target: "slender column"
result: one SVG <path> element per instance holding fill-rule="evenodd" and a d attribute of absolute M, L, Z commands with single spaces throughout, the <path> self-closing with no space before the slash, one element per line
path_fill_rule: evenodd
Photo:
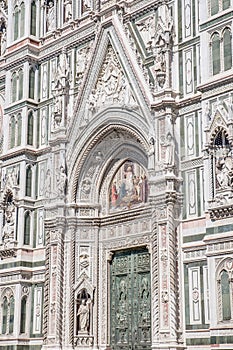
<path fill-rule="evenodd" d="M 46 258 L 45 295 L 44 318 L 44 331 L 45 339 L 43 349 L 51 348 L 55 350 L 61 349 L 62 333 L 62 321 L 63 299 L 63 258 L 64 240 L 63 236 L 64 228 L 64 222 L 49 222 L 45 222 L 46 236 Z"/>

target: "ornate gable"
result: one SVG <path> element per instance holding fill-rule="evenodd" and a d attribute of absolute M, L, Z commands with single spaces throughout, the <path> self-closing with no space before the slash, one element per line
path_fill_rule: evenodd
<path fill-rule="evenodd" d="M 73 121 L 75 125 L 71 132 L 77 136 L 81 130 L 86 129 L 87 125 L 90 131 L 90 125 L 98 124 L 98 119 L 96 116 L 103 115 L 105 110 L 120 110 L 135 111 L 139 112 L 144 122 L 151 123 L 151 115 L 148 107 L 151 96 L 144 77 L 139 68 L 137 69 L 132 64 L 131 60 L 138 62 L 132 58 L 133 53 L 124 33 L 119 33 L 114 26 L 110 29 L 101 29 L 97 38 L 93 45 L 92 54 L 92 58 L 88 63 L 86 67 L 86 72 L 83 77 L 77 98 L 74 113 L 74 117 Z M 143 105 L 143 111 L 139 107 Z"/>
<path fill-rule="evenodd" d="M 86 104 L 86 121 L 92 118 L 100 109 L 115 105 L 125 107 L 136 109 L 138 106 L 127 78 L 119 62 L 116 54 L 112 46 L 109 45 L 106 52 L 105 58 L 102 65 L 97 81 L 89 96 L 89 98 Z"/>

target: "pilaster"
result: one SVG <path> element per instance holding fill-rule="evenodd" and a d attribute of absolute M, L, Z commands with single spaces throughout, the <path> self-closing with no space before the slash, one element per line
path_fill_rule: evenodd
<path fill-rule="evenodd" d="M 46 244 L 46 260 L 45 285 L 44 308 L 44 333 L 45 337 L 44 342 L 43 349 L 53 348 L 54 349 L 61 349 L 62 343 L 62 333 L 63 311 L 63 293 L 64 283 L 63 279 L 64 275 L 64 244 L 65 220 L 61 218 L 56 220 L 48 219 L 45 220 Z"/>

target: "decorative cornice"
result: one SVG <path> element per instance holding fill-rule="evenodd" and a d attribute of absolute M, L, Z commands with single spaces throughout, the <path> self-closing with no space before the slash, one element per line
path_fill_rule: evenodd
<path fill-rule="evenodd" d="M 228 218 L 233 216 L 233 204 L 229 205 L 227 205 L 215 207 L 209 208 L 208 211 L 212 220 L 218 220 Z"/>

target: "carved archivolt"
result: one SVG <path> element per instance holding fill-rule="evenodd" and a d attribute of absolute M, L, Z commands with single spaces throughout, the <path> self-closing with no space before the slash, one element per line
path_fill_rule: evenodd
<path fill-rule="evenodd" d="M 79 160 L 76 164 L 77 164 L 73 181 L 72 192 L 73 201 L 76 201 L 76 192 L 81 190 L 80 186 L 82 186 L 82 192 L 88 197 L 91 189 L 91 184 L 93 180 L 93 176 L 97 168 L 100 167 L 101 163 L 106 165 L 107 161 L 113 165 L 113 155 L 114 151 L 118 150 L 119 152 L 119 147 L 127 143 L 127 149 L 134 148 L 140 150 L 142 160 L 143 158 L 143 153 L 149 151 L 149 146 L 145 138 L 141 135 L 135 130 L 131 128 L 121 125 L 110 125 L 104 128 L 101 133 L 94 137 L 84 151 Z M 86 162 L 91 160 L 93 170 Z M 130 158 L 130 153 L 129 155 L 125 154 L 124 158 Z M 80 172 L 85 168 L 86 175 Z M 146 158 L 144 153 L 144 159 L 143 161 L 145 166 L 145 160 Z M 115 144 L 113 146 L 113 140 Z"/>

